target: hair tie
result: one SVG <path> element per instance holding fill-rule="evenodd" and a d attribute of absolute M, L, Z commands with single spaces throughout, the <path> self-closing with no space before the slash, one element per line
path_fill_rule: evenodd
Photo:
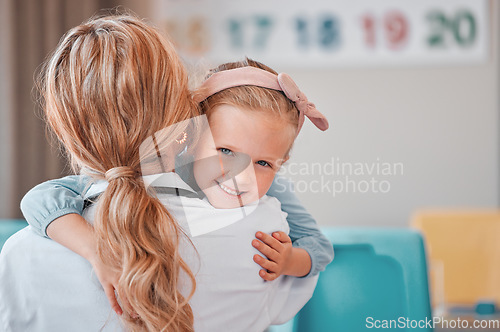
<path fill-rule="evenodd" d="M 105 179 L 109 182 L 121 178 L 136 178 L 138 174 L 138 173 L 128 166 L 118 166 L 120 167 L 115 167 L 108 170 L 105 174 Z"/>
<path fill-rule="evenodd" d="M 305 95 L 298 87 L 289 75 L 282 73 L 276 75 L 268 71 L 258 68 L 250 66 L 216 72 L 207 79 L 204 82 L 196 92 L 194 98 L 196 102 L 200 102 L 220 91 L 233 87 L 248 85 L 256 86 L 281 91 L 285 94 L 287 98 L 294 102 L 299 112 L 299 119 L 297 133 L 300 131 L 306 116 L 319 129 L 323 131 L 327 130 L 329 126 L 328 121 L 324 115 L 318 111 L 313 103 L 309 102 Z"/>

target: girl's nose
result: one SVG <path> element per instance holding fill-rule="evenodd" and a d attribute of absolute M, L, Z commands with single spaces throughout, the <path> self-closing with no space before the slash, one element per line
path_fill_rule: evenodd
<path fill-rule="evenodd" d="M 251 191 L 252 189 L 256 189 L 257 185 L 254 167 L 253 166 L 252 164 L 248 164 L 248 166 L 243 170 L 241 172 L 234 176 L 234 181 L 235 179 L 239 191 Z M 255 188 L 251 187 L 255 186 Z"/>

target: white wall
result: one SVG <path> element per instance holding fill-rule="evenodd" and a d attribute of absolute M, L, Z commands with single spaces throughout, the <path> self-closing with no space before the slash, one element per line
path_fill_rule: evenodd
<path fill-rule="evenodd" d="M 500 4 L 493 1 L 491 56 L 487 64 L 461 67 L 439 67 L 343 70 L 289 71 L 319 110 L 327 114 L 333 125 L 327 133 L 320 133 L 309 124 L 296 143 L 292 160 L 299 163 L 329 162 L 333 156 L 344 162 L 375 162 L 403 163 L 403 175 L 385 176 L 375 175 L 375 179 L 389 181 L 391 186 L 389 193 L 339 193 L 334 198 L 331 192 L 313 193 L 309 191 L 298 193 L 300 198 L 322 225 L 366 225 L 403 226 L 408 224 L 413 212 L 422 208 L 462 208 L 497 207 L 499 202 L 499 139 L 498 135 L 499 87 L 499 23 Z M 295 181 L 321 180 L 321 175 L 294 176 Z M 326 180 L 342 180 L 342 176 L 326 176 Z M 303 168 L 291 168 L 295 171 Z M 371 179 L 367 177 L 357 179 Z"/>

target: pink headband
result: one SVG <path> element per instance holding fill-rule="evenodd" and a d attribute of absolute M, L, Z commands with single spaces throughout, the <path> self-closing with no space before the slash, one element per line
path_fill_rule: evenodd
<path fill-rule="evenodd" d="M 304 122 L 304 116 L 307 116 L 316 127 L 323 131 L 327 130 L 329 126 L 328 122 L 325 116 L 318 111 L 313 103 L 309 102 L 305 94 L 300 91 L 298 87 L 289 75 L 285 73 L 276 74 L 251 66 L 228 70 L 224 70 L 211 75 L 200 87 L 194 97 L 195 101 L 199 103 L 214 94 L 228 88 L 247 85 L 257 86 L 271 89 L 281 91 L 292 101 L 294 102 L 299 112 L 299 119 L 297 133 L 299 132 Z"/>

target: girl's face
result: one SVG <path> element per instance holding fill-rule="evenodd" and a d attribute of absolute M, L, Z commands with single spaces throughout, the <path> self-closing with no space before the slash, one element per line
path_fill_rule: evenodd
<path fill-rule="evenodd" d="M 210 129 L 203 134 L 196 149 L 193 169 L 196 182 L 212 205 L 217 208 L 236 208 L 253 202 L 265 195 L 282 163 L 288 159 L 287 154 L 294 140 L 293 129 L 290 124 L 284 123 L 276 116 L 263 112 L 248 110 L 225 104 L 214 107 L 210 112 L 209 119 Z"/>

